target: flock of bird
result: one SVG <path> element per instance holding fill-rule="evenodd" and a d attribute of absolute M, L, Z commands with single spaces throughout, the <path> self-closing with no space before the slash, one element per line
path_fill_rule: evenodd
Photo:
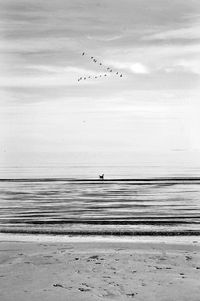
<path fill-rule="evenodd" d="M 113 70 L 113 68 L 105 66 L 105 65 L 100 62 L 92 56 L 91 57 L 89 56 L 84 52 L 83 51 L 82 56 L 86 56 L 85 57 L 90 59 L 92 63 L 94 63 L 98 65 L 102 70 L 103 68 L 104 73 L 99 75 L 93 76 L 89 75 L 91 76 L 86 76 L 80 77 L 78 78 L 78 82 L 84 80 L 93 79 L 104 78 L 102 77 L 106 78 L 106 77 L 111 74 L 119 76 L 121 79 L 123 75 L 119 71 Z"/>

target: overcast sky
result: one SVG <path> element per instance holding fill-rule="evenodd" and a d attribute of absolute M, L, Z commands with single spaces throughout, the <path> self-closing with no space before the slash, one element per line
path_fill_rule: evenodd
<path fill-rule="evenodd" d="M 199 102 L 200 90 L 199 82 L 200 68 L 200 0 L 72 0 L 0 0 L 0 38 L 0 156 L 5 164 L 17 165 L 22 154 L 26 154 L 27 164 L 33 164 L 32 157 L 50 153 L 56 160 L 63 152 L 114 152 L 123 153 L 129 151 L 139 160 L 141 152 L 146 154 L 169 153 L 175 156 L 182 152 L 187 159 L 194 151 L 197 155 L 200 151 L 200 106 Z M 123 78 L 114 76 L 77 82 L 78 78 L 85 75 L 98 76 L 101 72 L 101 68 L 90 60 L 89 56 L 93 56 L 106 65 L 123 73 Z M 81 55 L 84 50 L 86 56 Z"/>

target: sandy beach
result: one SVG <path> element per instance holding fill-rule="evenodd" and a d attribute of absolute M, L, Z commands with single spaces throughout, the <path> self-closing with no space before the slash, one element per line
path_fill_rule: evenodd
<path fill-rule="evenodd" d="M 135 300 L 162 301 L 183 300 L 200 301 L 200 238 L 198 237 L 186 242 L 186 237 L 182 243 L 180 237 L 176 243 L 176 238 L 171 241 L 165 238 L 150 241 L 143 238 L 138 241 L 113 240 L 89 241 L 55 241 L 8 241 L 2 239 L 0 243 L 0 301 L 32 301 L 39 300 L 43 301 L 64 300 L 74 301 L 89 300 Z"/>

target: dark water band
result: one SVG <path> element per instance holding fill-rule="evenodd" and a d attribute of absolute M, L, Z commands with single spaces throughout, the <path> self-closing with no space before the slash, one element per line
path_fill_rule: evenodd
<path fill-rule="evenodd" d="M 53 230 L 44 230 L 31 229 L 27 230 L 23 229 L 2 229 L 1 228 L 0 233 L 17 234 L 25 234 L 56 235 L 80 236 L 200 236 L 200 231 L 193 230 L 173 231 L 110 231 L 112 230 L 104 231 L 95 231 L 97 230 L 91 231 L 77 231 Z"/>
<path fill-rule="evenodd" d="M 0 179 L 0 182 L 56 182 L 58 181 L 74 183 L 101 183 L 122 182 L 129 182 L 138 183 L 136 182 L 146 183 L 150 182 L 155 183 L 159 182 L 168 183 L 184 183 L 188 183 L 192 182 L 196 183 L 196 182 L 200 183 L 200 177 L 160 177 L 158 178 L 118 178 L 110 179 L 112 178 L 104 179 L 105 180 L 97 179 L 92 179 L 86 178 L 82 179 L 76 178 L 20 178 L 16 179 L 12 178 L 4 178 Z"/>

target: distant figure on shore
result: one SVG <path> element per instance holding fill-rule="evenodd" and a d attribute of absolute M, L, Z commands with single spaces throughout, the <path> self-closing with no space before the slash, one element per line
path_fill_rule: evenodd
<path fill-rule="evenodd" d="M 104 174 L 100 175 L 99 174 L 99 178 L 102 180 L 104 180 Z"/>

